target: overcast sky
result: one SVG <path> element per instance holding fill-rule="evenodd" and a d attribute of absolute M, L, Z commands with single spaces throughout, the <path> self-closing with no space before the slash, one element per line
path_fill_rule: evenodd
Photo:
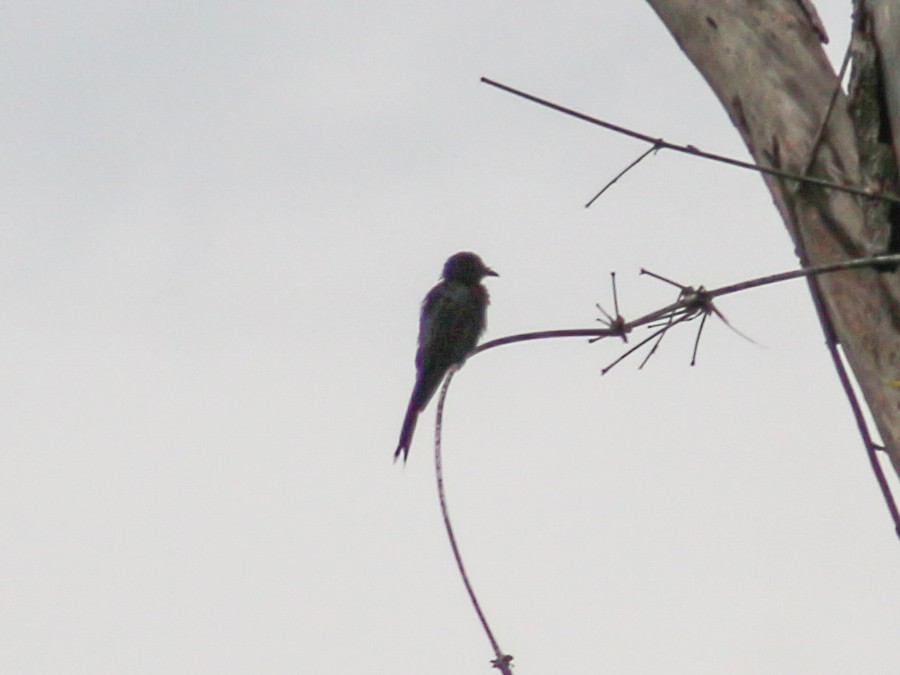
<path fill-rule="evenodd" d="M 595 327 L 597 301 L 610 308 L 609 272 L 618 273 L 621 312 L 630 318 L 674 300 L 673 289 L 638 274 L 640 268 L 709 287 L 793 268 L 792 246 L 759 176 L 664 152 L 642 164 L 587 210 L 583 203 L 646 147 L 479 84 L 484 75 L 649 134 L 746 159 L 747 153 L 715 98 L 644 2 L 517 3 L 89 2 L 5 2 L 1 13 L 0 210 L 0 672 L 14 674 L 489 673 L 492 654 L 458 578 L 438 511 L 432 464 L 433 406 L 423 415 L 406 467 L 390 463 L 411 388 L 419 303 L 451 253 L 473 249 L 502 276 L 486 280 L 492 295 L 487 339 L 539 329 Z M 571 339 L 513 345 L 474 357 L 454 381 L 445 415 L 446 484 L 459 542 L 497 638 L 522 673 L 896 673 L 900 612 L 900 549 L 801 281 L 726 298 L 718 307 L 755 345 L 714 321 L 706 328 L 696 368 L 689 365 L 695 325 L 673 332 L 643 371 L 635 358 L 600 376 L 624 345 Z M 817 2 L 832 39 L 828 54 L 838 63 L 847 42 L 850 0 Z"/>

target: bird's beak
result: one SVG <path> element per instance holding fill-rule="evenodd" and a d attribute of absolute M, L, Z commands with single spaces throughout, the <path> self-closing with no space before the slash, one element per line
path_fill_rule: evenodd
<path fill-rule="evenodd" d="M 492 276 L 499 277 L 499 274 L 492 270 L 492 269 L 485 267 L 483 271 L 483 275 L 486 276 Z"/>

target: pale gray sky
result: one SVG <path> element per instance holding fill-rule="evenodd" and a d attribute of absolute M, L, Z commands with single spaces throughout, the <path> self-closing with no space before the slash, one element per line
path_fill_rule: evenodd
<path fill-rule="evenodd" d="M 595 301 L 609 305 L 608 272 L 617 270 L 623 314 L 635 316 L 672 300 L 671 289 L 636 274 L 642 266 L 688 283 L 713 286 L 794 267 L 791 245 L 759 177 L 665 153 L 645 163 L 588 210 L 582 204 L 645 147 L 478 84 L 485 75 L 647 133 L 744 158 L 747 153 L 712 95 L 645 3 L 489 3 L 91 2 L 4 3 L 1 26 L 0 281 L 0 448 L 0 672 L 14 674 L 488 673 L 492 655 L 458 579 L 438 512 L 431 458 L 433 406 L 423 415 L 406 469 L 390 462 L 412 383 L 418 305 L 450 253 L 474 249 L 503 276 L 487 280 L 492 294 L 488 339 L 528 330 L 595 326 Z M 447 410 L 445 457 L 449 496 L 463 554 L 499 641 L 523 673 L 896 673 L 900 550 L 833 371 L 803 283 L 796 282 L 728 298 L 719 307 L 758 347 L 714 322 L 706 331 L 697 368 L 688 366 L 695 327 L 672 334 L 644 371 L 633 360 L 600 377 L 623 345 L 575 340 L 515 345 L 476 357 L 455 380 Z M 850 1 L 818 2 L 838 62 L 846 44 Z"/>

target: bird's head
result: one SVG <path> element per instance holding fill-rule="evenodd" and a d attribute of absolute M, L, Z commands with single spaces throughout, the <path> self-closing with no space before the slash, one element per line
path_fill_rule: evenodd
<path fill-rule="evenodd" d="M 460 252 L 450 257 L 444 265 L 443 274 L 444 280 L 455 281 L 468 285 L 476 284 L 483 278 L 487 276 L 500 276 L 495 272 L 485 265 L 479 256 L 471 252 Z"/>

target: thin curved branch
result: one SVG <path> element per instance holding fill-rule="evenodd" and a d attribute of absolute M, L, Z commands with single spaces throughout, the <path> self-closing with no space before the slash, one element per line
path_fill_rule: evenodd
<path fill-rule="evenodd" d="M 478 346 L 472 355 L 503 345 L 534 340 L 574 337 L 587 337 L 597 339 L 604 337 L 623 337 L 634 328 L 665 320 L 665 324 L 650 336 L 628 350 L 603 371 L 604 373 L 645 344 L 662 335 L 676 325 L 700 316 L 705 319 L 710 313 L 721 315 L 712 304 L 713 298 L 789 280 L 863 268 L 886 263 L 900 263 L 900 253 L 852 260 L 774 274 L 724 286 L 708 291 L 703 288 L 680 287 L 679 300 L 630 322 L 617 318 L 609 328 L 587 329 L 566 329 L 523 333 L 493 340 Z M 442 430 L 444 405 L 450 383 L 459 367 L 454 365 L 448 371 L 441 388 L 437 408 L 435 432 L 435 473 L 441 511 L 453 555 L 469 598 L 495 654 L 492 666 L 500 670 L 503 675 L 512 675 L 511 666 L 512 656 L 502 652 L 481 608 L 465 568 L 450 519 L 443 479 L 442 450 Z M 875 444 L 868 433 L 858 401 L 851 397 L 851 406 L 866 442 L 870 460 L 898 534 L 900 536 L 900 515 L 875 453 Z M 851 389 L 846 371 L 838 366 L 839 377 L 846 388 Z M 657 342 L 642 365 L 656 349 Z M 694 360 L 698 348 L 695 343 Z"/>
<path fill-rule="evenodd" d="M 459 366 L 452 366 L 448 371 L 443 383 L 438 401 L 435 431 L 435 470 L 440 507 L 451 548 L 459 571 L 471 602 L 494 651 L 495 658 L 492 662 L 493 667 L 497 668 L 505 675 L 512 675 L 510 668 L 512 656 L 503 654 L 492 632 L 475 594 L 465 569 L 449 516 L 443 478 L 441 443 L 441 436 L 444 404 L 450 383 Z"/>
<path fill-rule="evenodd" d="M 841 262 L 793 270 L 752 279 L 708 290 L 701 286 L 697 289 L 684 287 L 679 300 L 631 321 L 624 321 L 611 328 L 579 329 L 563 329 L 522 333 L 495 339 L 481 344 L 474 350 L 472 355 L 497 347 L 514 343 L 542 339 L 585 337 L 597 339 L 607 337 L 622 337 L 637 328 L 651 323 L 686 313 L 697 312 L 712 299 L 750 289 L 791 280 L 900 262 L 900 254 L 892 254 L 853 259 Z"/>

